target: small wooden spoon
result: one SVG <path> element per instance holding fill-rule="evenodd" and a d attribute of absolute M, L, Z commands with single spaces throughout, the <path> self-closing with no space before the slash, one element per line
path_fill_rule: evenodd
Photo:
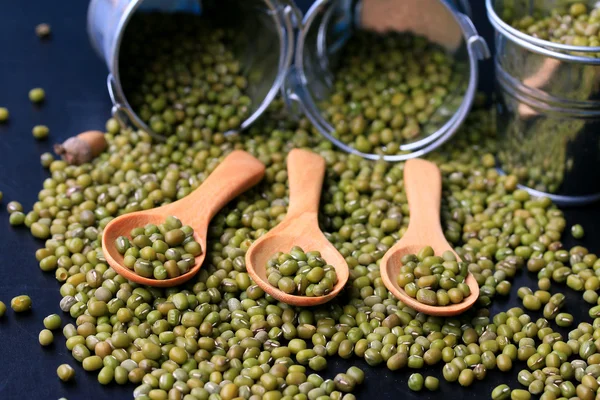
<path fill-rule="evenodd" d="M 408 295 L 397 283 L 402 257 L 408 254 L 417 254 L 419 250 L 426 246 L 431 246 L 437 256 L 448 250 L 453 251 L 458 261 L 460 259 L 444 236 L 440 221 L 440 212 L 442 185 L 440 169 L 433 163 L 418 159 L 414 159 L 406 162 L 404 170 L 404 183 L 410 210 L 410 220 L 408 229 L 402 237 L 384 256 L 380 264 L 380 271 L 382 280 L 389 291 L 400 300 L 411 308 L 429 315 L 438 316 L 451 316 L 459 314 L 470 308 L 475 302 L 479 295 L 479 287 L 473 275 L 469 272 L 466 281 L 472 293 L 460 303 L 444 306 L 432 306 L 421 303 Z"/>
<path fill-rule="evenodd" d="M 291 305 L 302 306 L 313 306 L 325 303 L 334 298 L 346 285 L 349 275 L 349 269 L 345 259 L 327 239 L 321 231 L 318 224 L 318 214 L 320 197 L 325 171 L 325 161 L 321 156 L 306 150 L 295 149 L 289 153 L 287 161 L 290 203 L 286 217 L 282 222 L 255 242 L 248 250 L 246 254 L 246 268 L 252 279 L 266 292 L 278 300 Z M 267 262 L 277 252 L 289 252 L 293 246 L 300 246 L 306 251 L 319 251 L 326 262 L 335 268 L 338 280 L 331 292 L 323 296 L 315 297 L 298 296 L 288 294 L 271 285 L 267 280 L 266 269 Z"/>
<path fill-rule="evenodd" d="M 108 263 L 115 271 L 129 280 L 144 285 L 159 287 L 169 287 L 181 284 L 192 278 L 199 270 L 206 256 L 207 244 L 206 238 L 209 223 L 215 214 L 230 201 L 259 182 L 264 176 L 265 166 L 257 159 L 248 153 L 238 150 L 229 154 L 195 191 L 182 199 L 158 208 L 123 215 L 111 221 L 103 231 L 102 246 L 103 252 Z M 203 253 L 195 258 L 195 265 L 186 273 L 175 278 L 161 280 L 145 278 L 122 265 L 123 257 L 116 249 L 114 242 L 120 236 L 129 237 L 131 230 L 136 227 L 142 227 L 148 224 L 162 224 L 168 216 L 175 216 L 181 220 L 183 224 L 191 226 L 194 230 L 194 237 L 201 246 Z"/>

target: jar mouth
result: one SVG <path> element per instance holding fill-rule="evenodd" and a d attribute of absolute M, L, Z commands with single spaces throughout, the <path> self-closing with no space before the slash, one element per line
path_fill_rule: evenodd
<path fill-rule="evenodd" d="M 305 17 L 297 39 L 295 66 L 297 78 L 295 93 L 301 103 L 306 115 L 320 133 L 339 148 L 347 152 L 364 158 L 376 160 L 380 159 L 396 162 L 422 156 L 434 150 L 450 139 L 459 128 L 466 117 L 473 103 L 478 82 L 478 61 L 490 57 L 489 50 L 483 39 L 478 35 L 469 19 L 443 0 L 439 1 L 441 8 L 450 15 L 459 30 L 460 42 L 459 46 L 454 53 L 462 53 L 463 64 L 469 69 L 462 79 L 463 83 L 459 88 L 449 95 L 442 106 L 434 113 L 434 117 L 440 118 L 443 122 L 435 124 L 433 129 L 420 135 L 421 137 L 411 142 L 399 145 L 399 153 L 391 155 L 362 152 L 334 136 L 334 128 L 331 124 L 323 115 L 311 90 L 308 86 L 312 84 L 305 67 L 305 52 L 310 30 L 318 28 L 314 25 L 319 24 L 319 35 L 323 34 L 323 26 L 332 18 L 330 14 L 331 8 L 325 11 L 321 21 L 316 20 L 325 7 L 330 6 L 332 2 L 328 0 L 318 0 L 311 7 Z M 324 81 L 332 83 L 333 77 L 326 61 L 324 71 Z M 350 26 L 344 40 L 348 39 L 352 34 L 355 15 L 344 22 Z M 336 50 L 346 43 L 339 40 L 329 45 Z M 316 60 L 316 64 L 323 64 L 323 58 Z M 359 1 L 356 9 L 360 10 L 361 5 Z"/>
<path fill-rule="evenodd" d="M 502 19 L 498 14 L 495 5 L 496 0 L 486 0 L 486 6 L 488 18 L 496 30 L 510 40 L 534 52 L 565 61 L 600 65 L 600 59 L 591 57 L 568 54 L 564 52 L 592 53 L 600 53 L 600 47 L 591 47 L 567 45 L 536 38 L 520 31 L 511 26 Z"/>
<path fill-rule="evenodd" d="M 269 52 L 275 55 L 273 65 L 269 66 L 270 70 L 266 80 L 262 80 L 254 85 L 256 94 L 253 98 L 253 104 L 251 113 L 240 125 L 237 129 L 223 133 L 228 134 L 245 130 L 259 118 L 279 93 L 286 77 L 286 73 L 292 61 L 294 41 L 292 17 L 293 10 L 282 6 L 275 0 L 254 0 L 259 6 L 246 4 L 250 8 L 257 11 L 257 19 L 262 18 L 261 22 L 267 24 L 271 42 L 276 42 L 276 48 L 270 48 Z M 118 21 L 111 22 L 116 25 L 107 32 L 115 34 L 110 47 L 104 56 L 100 50 L 100 55 L 105 59 L 111 73 L 108 78 L 108 87 L 113 105 L 113 114 L 121 121 L 127 119 L 136 127 L 145 131 L 158 140 L 165 140 L 166 136 L 155 133 L 139 116 L 129 102 L 121 81 L 120 63 L 122 42 L 132 18 L 146 5 L 144 0 L 132 0 L 124 8 Z M 169 2 L 165 2 L 165 8 L 148 8 L 147 11 L 168 12 L 174 11 L 202 15 L 202 2 L 196 1 L 180 2 L 179 4 L 189 3 L 191 7 L 180 8 L 173 10 L 168 7 Z M 99 0 L 92 0 L 88 13 L 88 18 L 94 18 L 93 11 L 97 9 L 92 3 Z M 161 3 L 147 1 L 151 7 L 155 7 Z M 92 39 L 93 46 L 98 52 L 98 43 Z M 252 65 L 250 73 L 255 72 L 257 65 Z"/>

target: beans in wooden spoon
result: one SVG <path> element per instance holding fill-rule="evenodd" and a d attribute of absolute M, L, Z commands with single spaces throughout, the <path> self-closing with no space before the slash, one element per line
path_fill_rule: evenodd
<path fill-rule="evenodd" d="M 472 274 L 468 273 L 465 281 L 471 293 L 460 302 L 443 306 L 425 304 L 410 296 L 398 285 L 398 277 L 401 272 L 403 257 L 416 254 L 426 246 L 431 246 L 435 254 L 440 256 L 446 252 L 451 252 L 457 260 L 461 260 L 444 236 L 440 220 L 440 213 L 442 186 L 441 173 L 438 167 L 433 163 L 419 159 L 414 159 L 406 162 L 404 170 L 404 183 L 410 211 L 410 220 L 408 229 L 402 237 L 383 257 L 380 264 L 381 277 L 388 290 L 411 308 L 429 315 L 440 316 L 451 316 L 459 314 L 469 309 L 475 302 L 479 295 L 479 287 Z"/>
<path fill-rule="evenodd" d="M 160 225 L 170 216 L 176 216 L 183 224 L 191 227 L 194 232 L 193 236 L 203 249 L 207 249 L 206 238 L 209 223 L 217 212 L 230 201 L 259 182 L 264 176 L 265 166 L 257 159 L 245 151 L 234 151 L 225 158 L 221 163 L 194 192 L 180 200 L 155 209 L 127 214 L 114 219 L 104 229 L 102 241 L 102 248 L 107 261 L 115 271 L 129 280 L 146 285 L 160 287 L 176 286 L 192 278 L 199 270 L 206 256 L 206 251 L 202 252 L 196 256 L 194 266 L 187 272 L 175 278 L 159 280 L 140 276 L 133 271 L 123 265 L 123 257 L 116 248 L 115 241 L 119 237 L 128 235 L 135 228 L 149 224 Z"/>
<path fill-rule="evenodd" d="M 327 239 L 319 228 L 318 219 L 318 214 L 321 191 L 325 172 L 325 160 L 320 156 L 307 150 L 295 149 L 289 153 L 287 161 L 290 201 L 286 217 L 280 224 L 253 243 L 246 253 L 246 267 L 249 274 L 260 287 L 275 298 L 290 305 L 303 306 L 311 306 L 325 303 L 337 296 L 347 282 L 349 275 L 348 266 L 344 258 Z M 267 265 L 270 259 L 278 252 L 289 252 L 295 246 L 312 251 L 319 251 L 323 259 L 335 269 L 337 277 L 337 281 L 329 293 L 322 296 L 312 297 L 300 296 L 286 293 L 271 285 L 268 280 L 267 271 Z"/>

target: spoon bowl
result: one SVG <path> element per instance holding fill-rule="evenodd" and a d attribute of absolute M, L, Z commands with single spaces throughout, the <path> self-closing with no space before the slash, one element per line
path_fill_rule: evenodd
<path fill-rule="evenodd" d="M 301 217 L 292 224 L 283 222 L 271 231 L 274 235 L 265 235 L 255 242 L 252 247 L 252 251 L 247 259 L 247 269 L 253 280 L 265 291 L 278 300 L 292 305 L 305 306 L 322 304 L 331 300 L 344 288 L 348 278 L 348 271 L 345 259 L 321 232 L 316 233 L 314 229 L 303 229 L 311 226 L 313 221 Z M 307 251 L 318 250 L 324 260 L 335 268 L 338 279 L 331 292 L 323 296 L 315 297 L 308 297 L 288 294 L 271 285 L 267 280 L 266 267 L 267 263 L 274 254 L 278 252 L 289 253 L 293 246 L 299 246 Z"/>
<path fill-rule="evenodd" d="M 391 254 L 384 256 L 381 263 L 382 267 L 381 272 L 381 276 L 384 283 L 390 292 L 408 306 L 416 310 L 432 316 L 453 316 L 462 313 L 470 308 L 478 298 L 479 292 L 479 286 L 473 275 L 469 273 L 465 282 L 470 288 L 471 294 L 460 303 L 446 306 L 433 306 L 421 303 L 411 297 L 397 284 L 397 280 L 402 264 L 401 260 L 405 255 L 416 254 L 425 246 L 432 246 L 436 255 L 440 255 L 444 252 L 448 250 L 452 251 L 459 261 L 458 256 L 450 246 L 434 246 L 430 243 L 415 244 L 405 243 Z"/>
<path fill-rule="evenodd" d="M 318 223 L 318 210 L 321 191 L 325 170 L 325 160 L 317 154 L 304 150 L 295 149 L 289 153 L 287 162 L 290 191 L 290 203 L 286 217 L 281 223 L 256 241 L 248 250 L 246 254 L 246 268 L 252 279 L 266 292 L 278 300 L 291 305 L 300 306 L 313 306 L 325 303 L 336 297 L 346 284 L 349 276 L 349 270 L 345 259 L 327 239 L 320 229 Z M 288 253 L 295 246 L 300 246 L 306 251 L 319 251 L 326 262 L 335 268 L 338 279 L 331 292 L 323 296 L 311 297 L 288 294 L 271 285 L 267 280 L 266 267 L 268 261 L 278 252 Z"/>
<path fill-rule="evenodd" d="M 102 240 L 102 250 L 109 265 L 119 274 L 129 280 L 140 284 L 157 287 L 169 287 L 181 284 L 195 276 L 201 267 L 206 255 L 207 243 L 206 238 L 209 224 L 214 215 L 226 204 L 240 194 L 258 183 L 264 175 L 265 167 L 260 161 L 244 151 L 234 151 L 225 158 L 220 164 L 195 191 L 182 199 L 158 208 L 123 215 L 112 220 L 104 229 Z M 186 273 L 174 278 L 160 280 L 143 277 L 123 265 L 123 256 L 117 250 L 114 243 L 119 236 L 129 237 L 132 229 L 150 224 L 161 225 L 168 216 L 174 216 L 180 219 L 183 224 L 191 226 L 194 230 L 194 238 L 201 245 L 202 253 L 195 257 L 195 265 Z"/>
<path fill-rule="evenodd" d="M 120 275 L 131 281 L 145 285 L 157 287 L 171 287 L 185 282 L 193 277 L 199 270 L 206 256 L 206 231 L 200 232 L 194 228 L 194 238 L 200 245 L 202 249 L 202 253 L 195 257 L 195 261 L 194 265 L 188 272 L 177 277 L 161 280 L 143 277 L 123 265 L 124 256 L 119 253 L 114 245 L 116 239 L 121 236 L 130 237 L 131 230 L 136 227 L 142 227 L 148 224 L 160 225 L 165 222 L 166 216 L 161 213 L 152 213 L 144 211 L 123 215 L 120 221 L 112 226 L 111 225 L 115 220 L 111 221 L 107 226 L 103 234 L 102 244 L 105 257 L 110 266 Z M 188 224 L 183 219 L 181 223 Z"/>
<path fill-rule="evenodd" d="M 403 256 L 410 254 L 417 254 L 424 246 L 431 246 L 437 256 L 447 251 L 451 251 L 459 261 L 461 259 L 445 238 L 440 222 L 440 211 L 442 182 L 439 168 L 433 163 L 418 159 L 406 161 L 404 172 L 404 182 L 410 210 L 410 220 L 408 229 L 401 239 L 391 248 L 387 251 L 380 263 L 380 269 L 381 277 L 387 289 L 395 296 L 408 306 L 416 310 L 432 316 L 452 316 L 463 313 L 473 305 L 479 296 L 479 285 L 472 274 L 468 273 L 465 282 L 470 288 L 471 294 L 464 298 L 462 302 L 445 306 L 433 306 L 424 304 L 411 297 L 398 285 L 397 280 L 402 263 Z"/>

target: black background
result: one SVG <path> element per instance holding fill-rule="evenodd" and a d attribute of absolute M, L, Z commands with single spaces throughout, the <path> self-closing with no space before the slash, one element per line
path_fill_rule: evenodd
<path fill-rule="evenodd" d="M 118 387 L 115 383 L 103 388 L 96 380 L 96 374 L 86 373 L 65 348 L 63 335 L 58 334 L 54 345 L 44 349 L 37 343 L 38 332 L 43 328 L 42 319 L 48 314 L 60 312 L 58 305 L 60 299 L 59 286 L 52 273 L 41 273 L 33 253 L 44 244 L 33 238 L 26 228 L 14 228 L 9 225 L 5 204 L 12 200 L 21 201 L 27 211 L 31 208 L 48 173 L 39 164 L 39 154 L 51 150 L 51 145 L 85 130 L 103 128 L 111 107 L 105 84 L 107 68 L 92 50 L 86 32 L 87 1 L 0 0 L 0 106 L 8 107 L 11 114 L 10 124 L 0 125 L 0 189 L 5 195 L 0 212 L 0 299 L 9 305 L 11 297 L 27 293 L 33 300 L 33 311 L 18 316 L 9 309 L 0 322 L 0 400 L 25 399 L 57 399 L 64 396 L 70 400 L 89 399 L 131 399 L 133 386 Z M 442 379 L 441 392 L 412 394 L 407 388 L 406 381 L 412 371 L 389 372 L 385 367 L 370 368 L 360 360 L 342 361 L 330 358 L 328 369 L 321 374 L 329 379 L 353 363 L 367 369 L 366 383 L 356 394 L 358 398 L 442 398 L 488 398 L 492 389 L 502 382 L 517 388 L 516 374 L 525 364 L 519 362 L 510 373 L 488 372 L 488 378 L 465 390 L 457 384 L 446 384 Z M 566 210 L 569 225 L 582 222 L 586 230 L 586 239 L 575 243 L 567 232 L 564 241 L 567 246 L 581 244 L 596 252 L 600 251 L 600 244 L 592 239 L 600 236 L 600 206 Z M 535 277 L 523 271 L 513 283 L 513 292 L 508 300 L 495 299 L 493 313 L 518 305 L 516 287 L 535 284 Z M 478 30 L 492 43 L 491 29 L 486 19 L 483 0 L 472 0 Z M 567 291 L 569 300 L 565 310 L 576 315 L 576 321 L 588 320 L 587 309 L 576 292 Z M 56 376 L 56 367 L 62 363 L 69 363 L 76 368 L 76 383 L 62 384 Z M 44 87 L 48 100 L 40 107 L 32 106 L 26 93 L 33 87 Z M 37 124 L 47 124 L 51 132 L 49 140 L 40 143 L 31 136 L 31 127 Z M 41 42 L 34 33 L 34 27 L 43 21 L 52 25 L 52 39 Z M 482 88 L 489 90 L 493 82 L 489 61 L 483 67 Z M 420 372 L 441 377 L 441 365 Z M 72 322 L 65 313 L 62 322 Z M 298 1 L 303 7 L 311 1 Z M 552 290 L 566 291 L 555 285 Z"/>

